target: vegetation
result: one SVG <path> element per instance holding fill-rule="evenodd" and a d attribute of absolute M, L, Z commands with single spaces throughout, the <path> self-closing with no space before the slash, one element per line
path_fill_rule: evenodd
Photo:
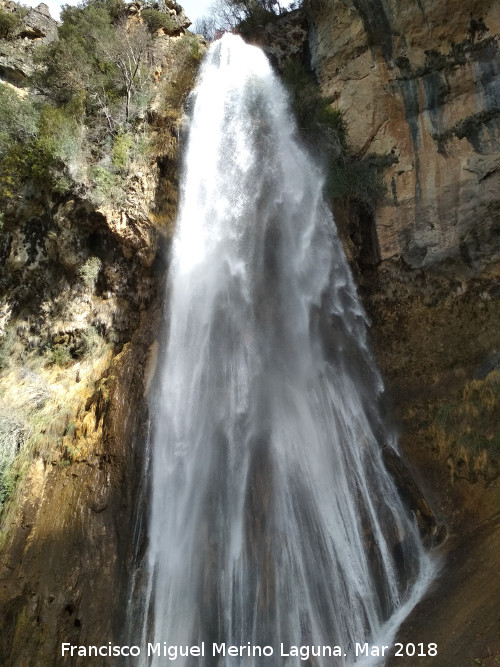
<path fill-rule="evenodd" d="M 19 414 L 4 404 L 0 402 L 0 510 L 12 490 L 14 482 L 14 477 L 11 472 L 11 468 L 18 453 L 29 435 L 29 428 L 27 424 Z"/>
<path fill-rule="evenodd" d="M 58 41 L 35 47 L 36 71 L 21 97 L 14 88 L 0 82 L 0 231 L 5 222 L 10 235 L 15 218 L 6 214 L 13 209 L 11 203 L 24 196 L 47 196 L 53 200 L 70 193 L 95 205 L 128 206 L 130 175 L 149 167 L 159 154 L 171 160 L 177 159 L 177 125 L 182 114 L 182 108 L 193 85 L 202 53 L 199 40 L 189 34 L 167 44 L 170 64 L 158 82 L 158 67 L 153 50 L 156 31 L 173 29 L 173 21 L 161 6 L 146 6 L 130 20 L 124 0 L 84 0 L 77 6 L 64 7 Z M 82 428 L 75 411 L 86 400 L 108 359 L 104 331 L 91 326 L 91 310 L 89 305 L 87 323 L 80 329 L 52 335 L 14 316 L 10 327 L 0 340 L 0 496 L 0 511 L 35 455 L 47 460 L 72 462 L 79 449 Z M 72 294 L 81 295 L 81 288 L 93 294 L 100 278 L 104 253 L 90 257 L 74 272 L 66 270 L 63 282 L 70 282 Z M 3 21 L 5 12 L 0 12 L 0 29 L 4 37 L 15 37 L 22 26 L 22 13 L 16 10 L 15 19 Z M 52 389 L 34 395 L 42 385 Z"/>
<path fill-rule="evenodd" d="M 71 189 L 83 192 L 97 204 L 111 200 L 116 204 L 121 204 L 127 175 L 133 166 L 149 159 L 153 148 L 149 140 L 148 109 L 156 90 L 154 85 L 153 34 L 160 28 L 170 29 L 172 25 L 171 16 L 151 6 L 142 10 L 143 21 L 127 21 L 126 5 L 123 0 L 85 0 L 77 6 L 64 6 L 58 41 L 38 47 L 35 53 L 37 68 L 31 82 L 33 95 L 21 99 L 9 86 L 0 84 L 0 208 L 6 201 L 17 197 L 27 183 L 31 183 L 39 190 L 64 194 Z M 192 85 L 194 78 L 191 73 L 199 59 L 188 37 L 190 51 L 189 73 L 181 73 L 182 82 L 172 85 L 172 92 L 177 98 L 174 103 L 185 99 L 186 90 L 179 90 L 184 85 Z"/>
<path fill-rule="evenodd" d="M 76 414 L 83 398 L 93 391 L 95 383 L 102 372 L 102 365 L 107 348 L 103 339 L 94 327 L 89 327 L 73 335 L 70 341 L 54 343 L 49 349 L 40 348 L 30 354 L 13 354 L 13 330 L 3 341 L 10 340 L 8 347 L 11 361 L 0 376 L 0 458 L 0 515 L 18 483 L 27 471 L 34 457 L 40 457 L 45 461 L 68 457 L 63 442 L 65 436 L 74 435 Z M 78 361 L 79 383 L 74 383 L 75 373 L 73 364 Z"/>
<path fill-rule="evenodd" d="M 11 355 L 11 350 L 14 340 L 14 336 L 13 331 L 9 329 L 0 339 L 0 370 L 6 369 L 9 365 Z"/>
<path fill-rule="evenodd" d="M 22 24 L 20 19 L 17 13 L 6 12 L 0 9 L 0 39 L 9 39 L 18 31 Z"/>
<path fill-rule="evenodd" d="M 173 23 L 169 14 L 160 11 L 154 8 L 147 8 L 142 10 L 141 15 L 151 33 L 154 33 L 161 29 L 168 31 L 173 28 Z"/>
<path fill-rule="evenodd" d="M 203 35 L 207 39 L 211 41 L 218 34 L 228 31 L 237 32 L 248 38 L 259 34 L 268 23 L 275 21 L 277 17 L 295 8 L 295 4 L 287 6 L 280 4 L 279 0 L 216 0 L 209 8 L 207 14 L 196 22 L 194 27 L 196 32 Z"/>
<path fill-rule="evenodd" d="M 103 340 L 99 335 L 96 329 L 92 326 L 85 329 L 87 330 L 82 331 L 77 345 L 75 349 L 75 356 L 78 358 L 85 358 L 96 353 L 103 345 Z"/>
<path fill-rule="evenodd" d="M 380 156 L 371 156 L 361 159 L 351 153 L 347 140 L 347 128 L 344 116 L 339 110 L 332 107 L 332 101 L 322 96 L 319 85 L 301 63 L 290 60 L 285 66 L 283 73 L 283 80 L 289 92 L 291 102 L 303 140 L 318 154 L 322 154 L 327 165 L 327 193 L 334 201 L 354 201 L 371 211 L 375 208 L 385 193 L 385 187 L 380 176 L 379 168 L 386 159 L 381 160 Z"/>
<path fill-rule="evenodd" d="M 500 474 L 500 433 L 498 429 L 498 416 L 500 408 L 500 370 L 493 370 L 482 380 L 471 380 L 456 394 L 446 399 L 435 400 L 412 411 L 408 416 L 414 430 L 437 451 L 440 457 L 447 460 L 452 479 L 463 477 L 473 482 L 480 476 L 490 482 Z"/>
<path fill-rule="evenodd" d="M 116 1 L 88 0 L 77 7 L 66 6 L 61 14 L 62 24 L 59 30 L 59 40 L 39 49 L 38 60 L 43 67 L 36 76 L 34 82 L 39 91 L 58 105 L 67 107 L 68 113 L 72 113 L 88 124 L 98 139 L 107 134 L 116 132 L 119 126 L 132 123 L 146 109 L 150 96 L 151 85 L 149 62 L 152 46 L 152 35 L 142 23 L 127 24 L 124 3 Z"/>
<path fill-rule="evenodd" d="M 55 344 L 51 350 L 47 354 L 46 362 L 48 366 L 54 365 L 63 367 L 68 365 L 72 361 L 72 357 L 70 351 L 66 345 L 60 344 Z"/>
<path fill-rule="evenodd" d="M 79 275 L 87 289 L 91 292 L 94 290 L 102 265 L 101 260 L 97 257 L 90 257 L 81 267 L 79 270 Z"/>

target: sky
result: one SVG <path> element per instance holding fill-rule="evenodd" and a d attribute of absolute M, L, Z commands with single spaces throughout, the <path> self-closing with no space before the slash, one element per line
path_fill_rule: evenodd
<path fill-rule="evenodd" d="M 184 9 L 185 13 L 192 22 L 206 14 L 208 7 L 212 4 L 213 0 L 177 0 Z M 59 15 L 61 6 L 66 4 L 75 5 L 79 3 L 75 0 L 64 0 L 60 2 L 57 0 L 21 0 L 21 4 L 24 4 L 33 7 L 37 6 L 42 1 L 49 6 L 50 12 L 53 18 L 59 19 Z"/>

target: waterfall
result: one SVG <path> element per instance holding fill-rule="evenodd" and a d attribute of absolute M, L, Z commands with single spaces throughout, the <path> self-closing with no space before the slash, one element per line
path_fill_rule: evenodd
<path fill-rule="evenodd" d="M 230 34 L 212 45 L 203 64 L 196 91 L 186 151 L 180 210 L 169 275 L 166 342 L 153 409 L 155 420 L 151 464 L 151 505 L 144 641 L 181 647 L 206 644 L 205 657 L 177 658 L 177 665 L 348 665 L 355 662 L 354 643 L 390 641 L 402 619 L 421 596 L 433 571 L 413 519 L 405 509 L 382 462 L 381 446 L 394 440 L 379 415 L 378 403 L 383 386 L 367 344 L 367 324 L 331 215 L 323 199 L 323 174 L 300 144 L 285 92 L 261 50 Z M 346 655 L 306 662 L 299 657 L 280 657 L 280 646 L 339 646 Z M 212 656 L 212 643 L 249 647 L 273 647 L 273 657 L 232 656 Z M 144 664 L 165 664 L 165 657 L 149 657 Z"/>

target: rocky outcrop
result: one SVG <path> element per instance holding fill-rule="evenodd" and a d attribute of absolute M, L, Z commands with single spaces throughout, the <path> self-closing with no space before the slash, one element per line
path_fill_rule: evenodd
<path fill-rule="evenodd" d="M 280 69 L 289 59 L 301 59 L 303 55 L 305 45 L 307 41 L 307 22 L 303 11 L 299 10 L 295 10 L 284 14 L 276 20 L 265 25 L 257 40 L 259 45 L 264 49 L 271 62 Z"/>
<path fill-rule="evenodd" d="M 158 307 L 147 313 L 133 339 L 109 365 L 103 363 L 104 374 L 80 405 L 71 428 L 63 438 L 64 446 L 70 455 L 35 459 L 29 470 L 4 527 L 8 529 L 0 561 L 0 587 L 1 627 L 0 657 L 3 665 L 40 667 L 59 664 L 86 665 L 88 658 L 62 659 L 61 643 L 105 645 L 109 642 L 120 643 L 126 620 L 128 583 L 132 560 L 134 511 L 137 507 L 139 475 L 143 462 L 147 411 L 142 373 L 154 335 Z"/>
<path fill-rule="evenodd" d="M 498 194 L 500 182 L 500 60 L 499 47 L 500 17 L 497 3 L 487 0 L 453 4 L 422 0 L 402 4 L 394 0 L 332 0 L 322 3 L 312 3 L 310 38 L 312 62 L 324 92 L 345 115 L 351 144 L 358 157 L 374 155 L 387 161 L 384 177 L 387 188 L 386 202 L 375 213 L 376 255 L 382 260 L 401 256 L 410 267 L 429 266 L 450 257 L 472 269 L 498 266 L 500 255 L 498 240 L 500 229 Z"/>
<path fill-rule="evenodd" d="M 58 34 L 57 29 L 58 23 L 54 20 L 50 14 L 49 8 L 45 3 L 41 3 L 36 7 L 31 9 L 23 20 L 24 26 L 21 32 L 22 37 L 39 40 L 43 43 L 50 43 L 58 38 Z"/>
<path fill-rule="evenodd" d="M 187 30 L 191 24 L 190 19 L 186 15 L 182 6 L 173 0 L 165 0 L 165 7 L 171 19 L 173 27 L 169 34 L 180 34 Z"/>
<path fill-rule="evenodd" d="M 32 9 L 20 21 L 19 27 L 15 32 L 12 39 L 0 39 L 0 80 L 8 83 L 17 87 L 25 87 L 28 83 L 29 78 L 34 71 L 33 52 L 36 45 L 50 43 L 58 38 L 57 28 L 58 24 L 51 16 L 47 5 L 43 3 Z M 19 8 L 11 2 L 0 3 L 0 9 L 15 15 L 19 14 Z"/>

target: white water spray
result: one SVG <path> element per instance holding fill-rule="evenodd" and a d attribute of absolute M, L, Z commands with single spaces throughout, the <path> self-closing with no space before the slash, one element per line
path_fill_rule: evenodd
<path fill-rule="evenodd" d="M 149 578 L 143 640 L 180 646 L 206 644 L 207 657 L 177 658 L 177 665 L 346 665 L 354 663 L 354 643 L 390 640 L 402 619 L 423 593 L 432 571 L 413 520 L 407 513 L 381 460 L 381 445 L 391 441 L 376 407 L 383 386 L 367 347 L 365 318 L 330 213 L 322 199 L 322 174 L 298 144 L 285 93 L 262 52 L 230 34 L 211 47 L 201 71 L 190 129 L 180 211 L 169 278 L 168 340 L 162 368 L 152 455 L 152 490 L 149 541 Z M 279 657 L 280 645 L 340 645 L 347 657 L 319 659 L 315 662 Z M 274 658 L 212 657 L 212 643 L 274 647 Z M 165 664 L 165 658 L 155 656 L 147 664 Z"/>

